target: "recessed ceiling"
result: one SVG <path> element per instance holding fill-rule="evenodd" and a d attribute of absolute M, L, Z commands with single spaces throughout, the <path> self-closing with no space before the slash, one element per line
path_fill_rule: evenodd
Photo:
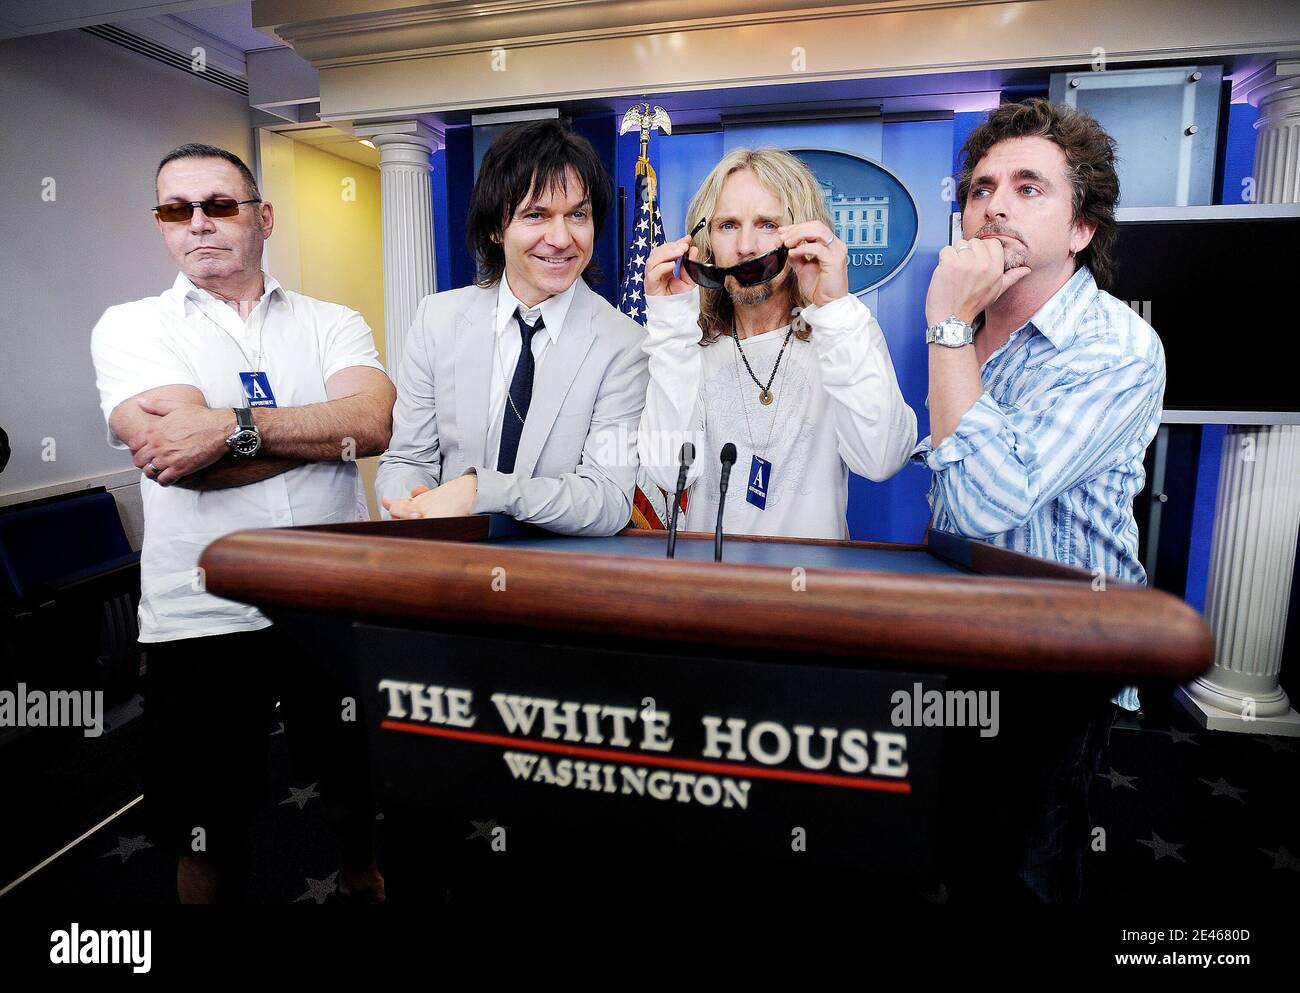
<path fill-rule="evenodd" d="M 378 168 L 379 160 L 379 150 L 361 144 L 355 137 L 327 124 L 314 123 L 310 124 L 287 125 L 267 129 L 326 152 L 374 168 Z"/>

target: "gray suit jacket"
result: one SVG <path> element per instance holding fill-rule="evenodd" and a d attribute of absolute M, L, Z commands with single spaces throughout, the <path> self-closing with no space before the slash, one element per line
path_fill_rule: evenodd
<path fill-rule="evenodd" d="M 565 534 L 609 535 L 628 525 L 638 467 L 637 432 L 648 385 L 647 359 L 641 349 L 643 331 L 578 280 L 559 340 L 549 346 L 537 368 L 531 402 L 521 436 L 513 473 L 484 469 L 488 427 L 498 412 L 487 409 L 495 346 L 493 321 L 498 289 L 470 286 L 424 297 L 417 310 L 396 378 L 397 394 L 390 447 L 381 459 L 375 488 L 379 498 L 406 499 L 415 485 L 435 487 L 474 468 L 479 478 L 474 513 L 500 513 Z"/>

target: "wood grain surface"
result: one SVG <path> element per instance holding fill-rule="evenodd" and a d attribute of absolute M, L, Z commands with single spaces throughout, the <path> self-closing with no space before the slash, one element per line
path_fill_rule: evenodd
<path fill-rule="evenodd" d="M 941 576 L 808 567 L 804 590 L 796 590 L 788 567 L 553 551 L 488 542 L 485 519 L 468 518 L 235 532 L 211 544 L 200 559 L 209 593 L 263 607 L 317 611 L 364 620 L 437 628 L 440 624 L 487 625 L 517 634 L 583 632 L 598 646 L 615 648 L 621 639 L 815 656 L 836 656 L 935 668 L 1105 676 L 1130 681 L 1189 681 L 1212 664 L 1210 629 L 1194 610 L 1168 593 L 1118 582 L 1099 592 L 1083 571 L 972 542 L 968 555 L 975 574 Z M 841 545 L 921 551 L 921 547 L 836 541 Z M 712 535 L 682 535 L 682 540 L 712 540 Z"/>

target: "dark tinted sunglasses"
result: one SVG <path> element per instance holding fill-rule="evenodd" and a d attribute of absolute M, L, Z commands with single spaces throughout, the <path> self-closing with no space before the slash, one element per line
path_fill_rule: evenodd
<path fill-rule="evenodd" d="M 164 222 L 184 222 L 191 218 L 194 208 L 201 208 L 206 216 L 211 218 L 230 217 L 238 214 L 241 205 L 261 202 L 260 197 L 240 201 L 225 197 L 215 197 L 204 201 L 194 202 L 171 202 L 157 205 L 153 209 Z"/>
<path fill-rule="evenodd" d="M 732 276 L 740 286 L 746 287 L 764 284 L 775 278 L 785 267 L 788 256 L 788 248 L 783 245 L 769 252 L 729 267 L 722 267 L 682 257 L 683 268 L 695 283 L 704 288 L 713 289 L 723 288 L 726 276 Z M 689 234 L 692 239 L 707 224 L 707 218 L 702 218 Z M 792 222 L 794 216 L 790 210 Z"/>

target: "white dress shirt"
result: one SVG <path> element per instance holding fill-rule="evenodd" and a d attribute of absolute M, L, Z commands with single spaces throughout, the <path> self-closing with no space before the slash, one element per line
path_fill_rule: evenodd
<path fill-rule="evenodd" d="M 229 305 L 196 287 L 182 273 L 164 294 L 108 308 L 92 331 L 92 351 L 105 421 L 123 401 L 150 389 L 180 383 L 198 388 L 211 408 L 245 405 L 239 372 L 265 371 L 277 406 L 289 408 L 327 401 L 326 380 L 344 368 L 359 366 L 381 369 L 371 331 L 362 316 L 348 308 L 287 291 L 267 275 L 264 294 L 245 322 Z M 369 512 L 355 461 L 310 462 L 267 480 L 227 489 L 205 491 L 160 486 L 144 474 L 140 480 L 146 525 L 141 563 L 140 641 L 156 642 L 261 629 L 271 624 L 256 608 L 206 594 L 197 567 L 200 552 L 215 539 L 236 530 L 365 520 Z M 115 448 L 127 448 L 109 427 L 108 441 Z"/>
<path fill-rule="evenodd" d="M 522 336 L 515 314 L 520 311 L 529 327 L 534 327 L 539 316 L 544 320 L 544 333 L 533 335 L 532 350 L 535 362 L 535 379 L 541 375 L 542 360 L 550 345 L 558 340 L 573 297 L 576 282 L 560 293 L 548 298 L 535 308 L 528 308 L 514 296 L 504 274 L 498 284 L 498 295 L 494 321 L 496 348 L 491 379 L 488 408 L 493 418 L 488 431 L 485 456 L 486 468 L 496 469 L 509 384 L 513 377 L 521 350 Z"/>

